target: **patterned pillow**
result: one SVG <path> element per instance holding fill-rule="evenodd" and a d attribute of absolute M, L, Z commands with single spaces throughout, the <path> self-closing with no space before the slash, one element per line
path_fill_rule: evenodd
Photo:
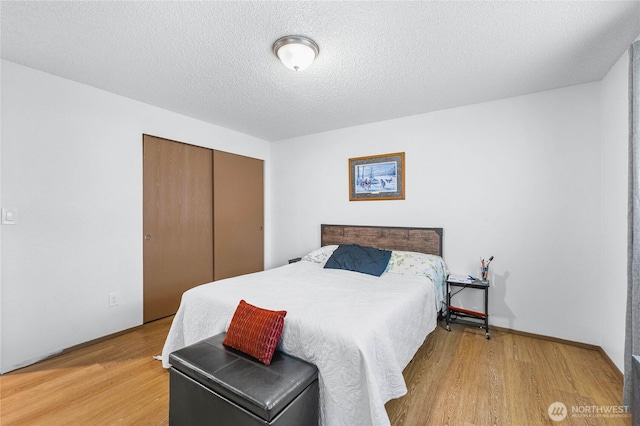
<path fill-rule="evenodd" d="M 306 255 L 301 259 L 304 261 L 309 261 L 314 263 L 325 264 L 326 262 L 331 256 L 336 249 L 337 249 L 338 245 L 328 245 L 322 247 L 319 249 L 313 251 Z"/>
<path fill-rule="evenodd" d="M 247 354 L 257 359 L 266 365 L 270 364 L 274 352 L 283 329 L 286 311 L 275 311 L 259 308 L 241 300 L 234 314 L 224 340 L 223 344 L 231 347 Z"/>
<path fill-rule="evenodd" d="M 433 280 L 435 277 L 446 276 L 446 267 L 443 259 L 439 256 L 407 251 L 393 251 L 386 271 L 392 273 L 416 275 L 425 275 Z"/>
<path fill-rule="evenodd" d="M 407 251 L 393 251 L 387 268 L 386 272 L 397 274 L 425 276 L 433 282 L 436 288 L 436 301 L 438 309 L 440 309 L 440 305 L 445 298 L 446 294 L 445 278 L 448 274 L 447 267 L 443 259 L 439 256 Z"/>

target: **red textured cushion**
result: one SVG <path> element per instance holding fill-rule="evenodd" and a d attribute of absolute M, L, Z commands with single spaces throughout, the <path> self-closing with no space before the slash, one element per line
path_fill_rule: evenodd
<path fill-rule="evenodd" d="M 241 300 L 234 314 L 223 343 L 225 345 L 241 351 L 252 356 L 267 365 L 271 364 L 271 360 L 283 328 L 286 311 L 273 311 L 257 307 Z"/>

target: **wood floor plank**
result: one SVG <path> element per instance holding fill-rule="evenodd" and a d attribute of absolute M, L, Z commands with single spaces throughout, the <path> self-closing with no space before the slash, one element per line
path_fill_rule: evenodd
<path fill-rule="evenodd" d="M 13 372 L 0 377 L 0 425 L 70 425 L 153 424 L 168 425 L 168 374 L 153 357 L 161 352 L 172 318 L 167 318 L 146 325 L 140 329 L 39 363 Z"/>
<path fill-rule="evenodd" d="M 631 416 L 607 417 L 600 413 L 584 413 L 594 407 L 620 407 L 622 384 L 618 374 L 598 351 L 492 329 L 492 340 L 485 339 L 484 331 L 456 325 L 448 333 L 441 324 L 426 340 L 404 372 L 408 393 L 403 397 L 387 402 L 386 408 L 393 426 L 465 425 L 554 425 L 547 413 L 549 405 L 557 401 L 564 403 L 569 411 L 568 416 L 561 424 L 572 425 L 631 425 Z M 169 375 L 153 357 L 161 352 L 172 318 L 166 318 L 146 325 L 128 333 L 47 360 L 0 377 L 0 425 L 139 425 L 168 426 Z M 572 408 L 582 412 L 571 413 Z"/>
<path fill-rule="evenodd" d="M 589 406 L 604 407 L 617 407 L 621 405 L 622 384 L 617 375 L 598 351 L 502 331 L 492 331 L 492 340 L 485 340 L 483 331 L 457 326 L 449 333 L 440 325 L 428 338 L 404 373 L 410 391 L 408 395 L 387 403 L 386 407 L 393 425 L 516 425 L 555 425 L 547 414 L 548 406 L 557 401 L 565 404 L 569 412 L 562 424 L 631 425 L 631 417 L 625 414 L 621 417 L 605 417 L 593 414 L 589 417 L 572 416 L 571 408 L 585 409 Z M 429 388 L 420 388 L 417 392 L 411 384 L 420 383 L 429 375 L 437 378 Z M 437 346 L 439 353 L 425 358 L 423 351 Z"/>

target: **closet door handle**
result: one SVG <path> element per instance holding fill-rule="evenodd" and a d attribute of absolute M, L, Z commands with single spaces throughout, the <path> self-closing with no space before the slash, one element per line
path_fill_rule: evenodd
<path fill-rule="evenodd" d="M 143 239 L 147 241 L 151 239 L 151 235 L 149 234 L 147 234 L 143 237 L 145 238 Z"/>

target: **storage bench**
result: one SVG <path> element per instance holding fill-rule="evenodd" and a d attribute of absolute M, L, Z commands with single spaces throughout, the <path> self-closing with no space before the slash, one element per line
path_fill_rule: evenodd
<path fill-rule="evenodd" d="M 247 355 L 222 345 L 226 333 L 222 333 L 171 353 L 169 420 L 170 426 L 223 425 L 244 426 L 265 425 L 282 426 L 317 425 L 319 420 L 319 395 L 317 366 L 278 351 L 274 353 L 271 364 L 267 366 Z"/>

